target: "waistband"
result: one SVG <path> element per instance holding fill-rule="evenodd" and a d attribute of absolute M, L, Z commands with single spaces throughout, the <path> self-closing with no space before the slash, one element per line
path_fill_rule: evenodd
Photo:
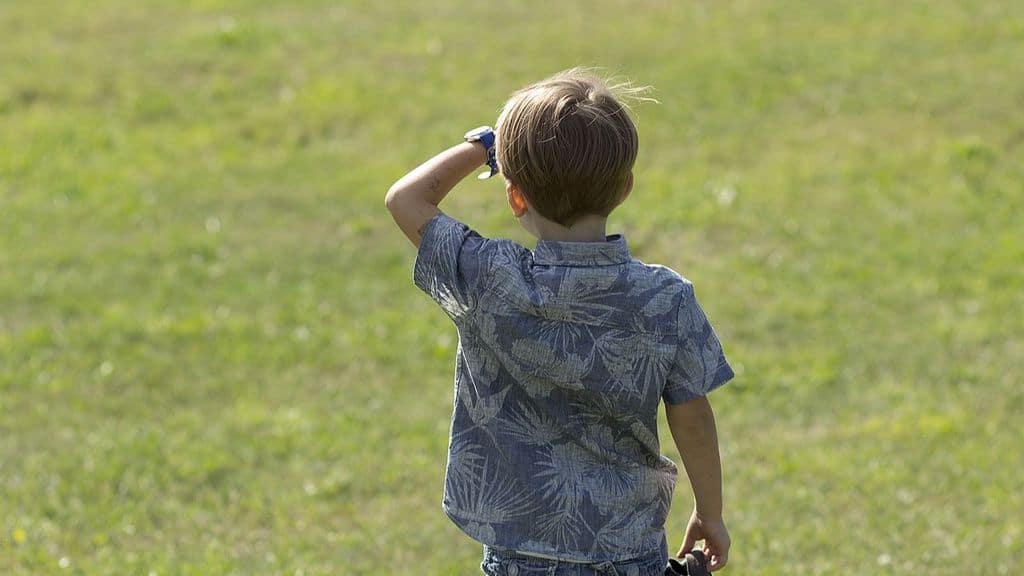
<path fill-rule="evenodd" d="M 505 557 L 511 558 L 538 559 L 577 564 L 589 564 L 593 562 L 565 558 L 535 553 L 496 547 L 487 546 L 486 548 L 491 550 Z"/>
<path fill-rule="evenodd" d="M 484 545 L 485 551 L 490 550 L 500 555 L 508 558 L 537 559 L 545 560 L 562 563 L 567 563 L 591 566 L 638 562 L 651 560 L 654 554 L 625 559 L 621 559 L 613 561 L 603 561 L 581 560 L 553 556 L 537 553 Z"/>

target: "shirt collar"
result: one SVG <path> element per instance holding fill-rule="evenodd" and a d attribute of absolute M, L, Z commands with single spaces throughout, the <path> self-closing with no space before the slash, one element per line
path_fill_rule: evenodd
<path fill-rule="evenodd" d="M 534 262 L 543 265 L 566 266 L 608 266 L 627 263 L 631 258 L 625 239 L 622 234 L 607 235 L 604 242 L 570 242 L 543 240 L 539 240 L 533 252 Z"/>

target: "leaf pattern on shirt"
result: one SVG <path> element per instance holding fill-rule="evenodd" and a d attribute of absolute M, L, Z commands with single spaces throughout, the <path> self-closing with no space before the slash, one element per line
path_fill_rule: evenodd
<path fill-rule="evenodd" d="M 577 348 L 581 339 L 586 335 L 590 335 L 585 325 L 583 325 L 560 319 L 558 320 L 542 320 L 538 321 L 537 333 L 538 338 L 543 341 L 556 350 L 573 350 Z"/>
<path fill-rule="evenodd" d="M 597 339 L 595 347 L 610 377 L 609 383 L 612 389 L 619 393 L 634 397 L 648 397 L 652 389 L 662 387 L 667 374 L 667 358 L 663 355 L 652 355 L 649 350 L 661 348 L 650 335 L 642 332 L 611 329 L 606 331 Z"/>
<path fill-rule="evenodd" d="M 608 426 L 596 425 L 583 430 L 580 441 L 583 446 L 593 457 L 586 462 L 590 465 L 585 469 L 582 480 L 584 490 L 589 493 L 591 501 L 601 514 L 606 515 L 619 503 L 630 500 L 629 495 L 635 489 L 637 464 L 626 459 L 625 455 L 613 449 L 617 443 L 616 436 Z"/>
<path fill-rule="evenodd" d="M 519 382 L 529 390 L 545 397 L 555 387 L 580 390 L 584 387 L 582 380 L 589 370 L 591 358 L 582 357 L 572 352 L 559 356 L 550 345 L 536 340 L 521 339 L 514 342 L 511 349 L 511 368 L 518 372 Z"/>
<path fill-rule="evenodd" d="M 611 303 L 620 293 L 614 289 L 616 277 L 608 275 L 596 276 L 592 274 L 588 276 L 585 268 L 570 268 L 563 275 L 556 291 L 547 298 L 542 314 L 546 317 L 587 324 L 598 325 L 607 323 L 620 309 Z"/>
<path fill-rule="evenodd" d="M 453 439 L 449 448 L 450 465 L 448 467 L 447 474 L 450 480 L 458 484 L 465 484 L 480 483 L 484 473 L 485 460 L 483 447 L 463 437 Z"/>
<path fill-rule="evenodd" d="M 659 449 L 659 442 L 656 434 L 646 427 L 642 422 L 635 421 L 630 424 L 629 429 L 632 438 L 636 440 L 643 448 L 643 451 L 652 454 L 657 454 Z"/>
<path fill-rule="evenodd" d="M 428 243 L 421 240 L 420 249 L 415 270 L 417 284 L 423 284 L 423 288 L 429 293 L 446 313 L 454 319 L 461 317 L 469 309 L 469 302 L 464 289 L 464 283 L 459 280 L 459 262 L 457 258 L 452 258 L 450 252 L 453 246 L 462 246 L 467 231 L 457 227 L 445 226 L 444 222 L 433 220 L 425 226 L 424 240 L 429 237 Z M 430 269 L 419 267 L 420 262 L 426 264 Z"/>
<path fill-rule="evenodd" d="M 508 522 L 530 514 L 535 505 L 527 490 L 517 482 L 514 477 L 501 475 L 495 467 L 488 465 L 489 460 L 486 456 L 472 451 L 472 461 L 478 462 L 483 458 L 479 469 L 464 467 L 461 463 L 456 467 L 462 470 L 455 475 L 464 480 L 468 476 L 475 481 L 463 481 L 453 484 L 454 489 L 445 493 L 461 517 L 478 524 L 478 531 L 480 526 Z M 479 447 L 469 444 L 461 449 L 470 451 Z"/>
<path fill-rule="evenodd" d="M 627 547 L 632 552 L 640 552 L 632 548 L 634 543 L 643 541 L 642 535 L 650 529 L 650 522 L 652 518 L 658 518 L 661 514 L 659 503 L 652 503 L 638 510 L 632 510 L 628 513 L 619 515 L 610 522 L 604 523 L 594 535 L 594 545 L 595 549 L 610 548 L 618 548 Z"/>
<path fill-rule="evenodd" d="M 547 547 L 554 550 L 574 550 L 580 547 L 582 529 L 587 526 L 588 522 L 577 506 L 558 509 L 553 509 L 547 512 L 539 514 L 535 519 L 537 535 L 547 543 Z"/>
<path fill-rule="evenodd" d="M 481 382 L 496 382 L 501 365 L 499 357 L 488 348 L 488 343 L 482 331 L 467 331 L 461 336 L 466 345 L 480 351 L 479 353 L 468 356 L 463 356 L 466 362 L 468 370 Z M 492 330 L 496 330 L 493 319 L 486 317 L 485 322 L 489 320 Z"/>
<path fill-rule="evenodd" d="M 651 318 L 661 316 L 672 310 L 676 304 L 677 291 L 669 290 L 662 290 L 652 295 L 645 305 L 640 309 L 646 318 Z"/>
<path fill-rule="evenodd" d="M 485 395 L 479 393 L 475 394 L 470 393 L 467 387 L 462 387 L 457 390 L 460 398 L 468 412 L 472 421 L 478 425 L 487 425 L 492 421 L 501 409 L 506 397 L 511 389 L 508 387 L 497 393 Z"/>
<path fill-rule="evenodd" d="M 529 445 L 551 447 L 557 441 L 563 438 L 565 434 L 561 425 L 544 413 L 533 409 L 529 404 L 521 404 L 518 410 L 512 407 L 498 423 L 502 432 L 514 439 Z"/>
<path fill-rule="evenodd" d="M 680 402 L 707 392 L 732 376 L 715 334 L 694 297 L 692 284 L 668 268 L 632 260 L 622 237 L 606 242 L 574 243 L 540 242 L 532 252 L 510 241 L 484 239 L 460 222 L 441 214 L 426 227 L 415 266 L 414 281 L 442 307 L 459 328 L 455 399 L 445 483 L 444 509 L 466 533 L 485 544 L 590 561 L 626 559 L 664 546 L 664 526 L 678 473 L 675 463 L 660 453 L 657 429 L 658 405 L 662 400 Z"/>
<path fill-rule="evenodd" d="M 555 445 L 539 454 L 537 478 L 540 482 L 539 491 L 544 498 L 554 503 L 556 508 L 565 511 L 577 508 L 583 497 L 582 480 L 585 471 L 594 466 L 588 462 L 592 456 L 576 444 L 571 442 L 563 442 Z"/>
<path fill-rule="evenodd" d="M 718 372 L 719 364 L 724 361 L 720 344 L 703 311 L 694 301 L 691 290 L 679 307 L 677 324 L 684 333 L 684 338 L 680 339 L 677 357 L 677 364 L 679 368 L 677 380 L 691 386 L 694 392 L 701 394 L 706 392 L 713 384 Z"/>

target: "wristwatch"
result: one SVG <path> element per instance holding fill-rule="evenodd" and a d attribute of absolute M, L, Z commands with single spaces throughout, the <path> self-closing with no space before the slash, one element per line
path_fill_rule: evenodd
<path fill-rule="evenodd" d="M 495 145 L 496 141 L 496 134 L 490 126 L 481 126 L 466 133 L 464 137 L 467 142 L 479 142 L 485 147 L 487 154 L 487 164 L 490 168 L 490 172 L 484 172 L 477 176 L 479 180 L 487 179 L 498 173 Z"/>

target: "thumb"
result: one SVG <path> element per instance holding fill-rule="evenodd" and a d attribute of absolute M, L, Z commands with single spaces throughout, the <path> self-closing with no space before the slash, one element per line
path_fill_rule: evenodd
<path fill-rule="evenodd" d="M 676 556 L 679 558 L 685 557 L 685 555 L 693 549 L 698 539 L 696 532 L 693 527 L 688 527 L 684 537 L 684 541 L 679 551 Z"/>

